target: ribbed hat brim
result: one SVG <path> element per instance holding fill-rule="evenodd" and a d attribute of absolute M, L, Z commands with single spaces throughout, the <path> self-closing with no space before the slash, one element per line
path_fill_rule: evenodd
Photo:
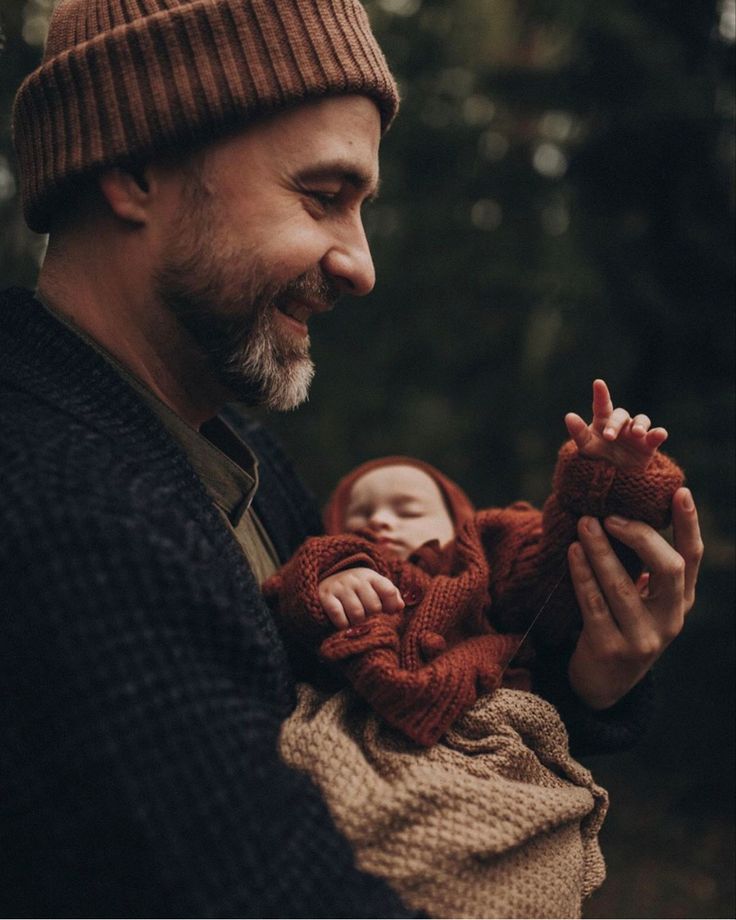
<path fill-rule="evenodd" d="M 56 190 L 67 180 L 103 166 L 198 141 L 241 126 L 257 117 L 311 98 L 346 93 L 366 94 L 377 102 L 385 131 L 399 106 L 396 85 L 373 36 L 362 6 L 354 0 L 292 0 L 288 3 L 259 0 L 196 0 L 189 4 L 139 18 L 103 32 L 53 56 L 27 78 L 17 94 L 13 118 L 14 140 L 20 165 L 24 210 L 29 227 L 42 232 L 48 227 L 47 210 Z"/>

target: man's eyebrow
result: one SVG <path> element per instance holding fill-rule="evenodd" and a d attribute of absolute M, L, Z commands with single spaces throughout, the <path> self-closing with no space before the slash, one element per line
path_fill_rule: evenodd
<path fill-rule="evenodd" d="M 378 196 L 380 183 L 380 179 L 369 174 L 358 168 L 351 162 L 343 160 L 331 160 L 315 164 L 298 171 L 295 178 L 300 182 L 320 181 L 337 179 L 351 186 L 358 191 L 365 193 L 368 200 L 375 200 Z"/>

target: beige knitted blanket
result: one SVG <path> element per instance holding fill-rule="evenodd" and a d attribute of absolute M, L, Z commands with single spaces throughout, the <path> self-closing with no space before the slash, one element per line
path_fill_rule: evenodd
<path fill-rule="evenodd" d="M 322 791 L 337 824 L 353 845 L 359 867 L 388 881 L 405 903 L 434 917 L 519 918 L 579 918 L 583 899 L 602 883 L 606 871 L 596 837 L 607 811 L 608 795 L 570 755 L 566 731 L 554 707 L 534 694 L 503 688 L 483 698 L 432 748 L 421 748 L 381 722 L 350 689 L 329 697 L 300 684 L 297 708 L 283 726 L 280 751 L 286 763 L 309 774 Z"/>

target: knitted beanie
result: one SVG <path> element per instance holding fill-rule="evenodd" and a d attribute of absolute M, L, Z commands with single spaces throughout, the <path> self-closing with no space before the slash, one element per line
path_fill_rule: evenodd
<path fill-rule="evenodd" d="M 345 531 L 345 515 L 353 486 L 363 476 L 375 469 L 387 466 L 413 466 L 428 474 L 437 484 L 444 499 L 456 530 L 474 515 L 475 509 L 469 498 L 460 487 L 433 466 L 420 460 L 403 456 L 390 456 L 372 460 L 360 465 L 341 479 L 332 494 L 323 512 L 326 534 L 337 534 Z"/>
<path fill-rule="evenodd" d="M 398 96 L 394 81 L 359 0 L 61 0 L 53 11 L 42 65 L 27 77 L 17 93 L 13 115 L 13 135 L 21 173 L 21 191 L 27 224 L 39 233 L 48 230 L 55 197 L 66 182 L 112 164 L 130 162 L 149 154 L 172 151 L 243 126 L 255 118 L 313 98 L 354 93 L 370 96 L 379 107 L 384 132 L 397 112 Z"/>

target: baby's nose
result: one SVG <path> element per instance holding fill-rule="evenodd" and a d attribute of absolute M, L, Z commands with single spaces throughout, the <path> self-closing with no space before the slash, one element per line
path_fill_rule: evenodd
<path fill-rule="evenodd" d="M 382 509 L 378 509 L 371 514 L 368 522 L 370 527 L 374 529 L 383 529 L 389 527 L 391 522 L 391 517 L 389 513 Z"/>

